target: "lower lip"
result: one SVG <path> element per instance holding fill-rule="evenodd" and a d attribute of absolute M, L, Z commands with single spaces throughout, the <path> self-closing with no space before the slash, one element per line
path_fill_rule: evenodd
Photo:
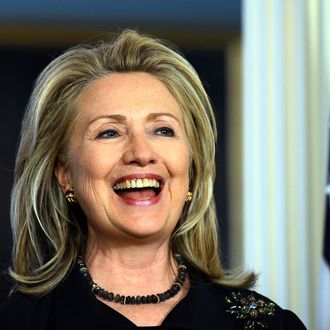
<path fill-rule="evenodd" d="M 158 195 L 148 199 L 142 200 L 134 199 L 130 199 L 124 198 L 116 194 L 120 199 L 120 200 L 125 202 L 126 204 L 135 206 L 139 206 L 143 207 L 152 205 L 157 204 L 160 200 L 162 191 L 160 191 Z"/>

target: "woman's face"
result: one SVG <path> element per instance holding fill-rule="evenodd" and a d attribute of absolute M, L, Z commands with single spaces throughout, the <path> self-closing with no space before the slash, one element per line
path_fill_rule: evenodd
<path fill-rule="evenodd" d="M 101 238 L 136 238 L 168 239 L 179 219 L 189 189 L 189 148 L 181 111 L 179 105 L 164 84 L 149 73 L 115 73 L 95 81 L 82 93 L 77 104 L 79 115 L 69 146 L 69 169 L 65 168 L 60 164 L 55 171 L 63 191 L 73 187 L 77 199 L 88 219 L 89 234 Z"/>

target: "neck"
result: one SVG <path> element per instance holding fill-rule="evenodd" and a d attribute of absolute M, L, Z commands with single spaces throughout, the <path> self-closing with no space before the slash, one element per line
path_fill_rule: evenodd
<path fill-rule="evenodd" d="M 131 293 L 135 291 L 139 293 L 147 291 L 155 292 L 167 287 L 172 283 L 176 275 L 176 268 L 174 260 L 169 248 L 169 240 L 163 242 L 143 243 L 141 242 L 133 243 L 107 242 L 90 238 L 87 243 L 84 258 L 88 268 L 95 282 L 96 282 L 108 289 L 116 290 L 125 293 Z"/>
<path fill-rule="evenodd" d="M 163 261 L 170 261 L 171 255 L 169 245 L 169 239 L 161 241 L 152 242 L 148 242 L 141 240 L 129 240 L 117 241 L 110 239 L 105 240 L 91 236 L 87 241 L 84 257 L 87 263 L 91 263 L 95 260 L 100 259 L 104 262 L 109 263 L 107 262 L 115 263 L 125 268 L 144 268 Z"/>

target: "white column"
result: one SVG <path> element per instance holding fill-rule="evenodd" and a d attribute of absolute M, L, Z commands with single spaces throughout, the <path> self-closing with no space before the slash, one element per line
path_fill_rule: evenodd
<path fill-rule="evenodd" d="M 283 307 L 293 310 L 304 322 L 308 328 L 315 329 L 316 305 L 319 263 L 321 255 L 326 148 L 326 128 L 329 110 L 329 49 L 330 9 L 328 0 L 244 0 L 243 13 L 243 111 L 242 115 L 243 135 L 243 242 L 244 264 L 260 274 L 258 290 L 275 301 Z"/>

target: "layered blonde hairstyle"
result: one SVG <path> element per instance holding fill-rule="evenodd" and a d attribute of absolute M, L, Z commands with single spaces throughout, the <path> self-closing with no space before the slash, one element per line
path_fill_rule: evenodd
<path fill-rule="evenodd" d="M 184 123 L 191 150 L 190 187 L 194 194 L 193 200 L 185 206 L 171 240 L 171 249 L 177 251 L 204 273 L 215 283 L 235 287 L 249 287 L 254 281 L 254 274 L 234 276 L 223 269 L 219 257 L 218 230 L 213 191 L 215 175 L 215 156 L 216 126 L 213 112 L 207 95 L 197 74 L 191 65 L 172 47 L 162 41 L 143 35 L 131 30 L 125 30 L 109 41 L 100 42 L 94 45 L 80 46 L 70 49 L 50 63 L 37 78 L 23 121 L 19 147 L 16 160 L 15 177 L 11 202 L 11 219 L 14 243 L 10 273 L 19 291 L 30 294 L 44 294 L 56 287 L 70 270 L 83 247 L 88 235 L 81 210 L 73 209 L 67 203 L 54 174 L 54 170 L 59 159 L 65 164 L 68 160 L 68 144 L 77 116 L 76 101 L 81 93 L 95 80 L 113 73 L 142 72 L 151 74 L 165 84 L 180 106 L 183 113 Z"/>

